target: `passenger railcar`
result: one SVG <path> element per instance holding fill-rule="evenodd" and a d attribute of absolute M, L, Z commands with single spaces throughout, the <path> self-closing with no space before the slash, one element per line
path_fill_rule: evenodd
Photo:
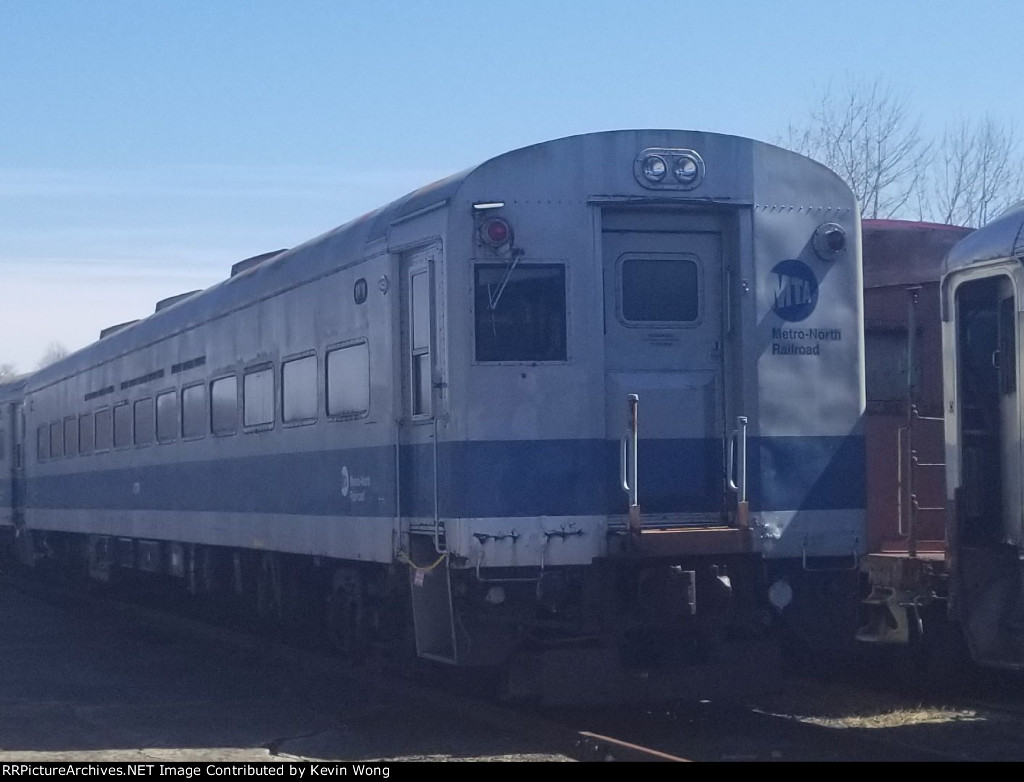
<path fill-rule="evenodd" d="M 958 243 L 949 253 L 947 273 L 942 282 L 945 425 L 949 520 L 950 597 L 953 611 L 975 661 L 989 667 L 1024 668 L 1024 511 L 1021 446 L 1022 442 L 1020 351 L 1020 315 L 1024 281 L 1024 201 Z"/>
<path fill-rule="evenodd" d="M 808 158 L 745 138 L 691 131 L 637 130 L 581 135 L 518 149 L 424 188 L 295 248 L 243 261 L 222 284 L 164 302 L 147 318 L 107 331 L 98 342 L 33 375 L 24 386 L 25 490 L 16 513 L 39 547 L 103 580 L 130 569 L 173 576 L 195 593 L 225 589 L 249 596 L 263 614 L 286 615 L 326 594 L 329 622 L 343 644 L 388 638 L 411 626 L 418 656 L 451 665 L 506 665 L 515 692 L 555 697 L 568 691 L 609 698 L 718 693 L 736 684 L 764 681 L 780 624 L 807 637 L 836 630 L 865 537 L 861 251 L 858 203 L 838 176 Z"/>
<path fill-rule="evenodd" d="M 20 507 L 21 503 L 18 493 L 21 487 L 21 477 L 23 466 L 22 438 L 19 434 L 22 423 L 20 411 L 24 385 L 24 379 L 13 379 L 0 385 L 0 530 L 13 531 L 15 522 L 15 508 Z"/>

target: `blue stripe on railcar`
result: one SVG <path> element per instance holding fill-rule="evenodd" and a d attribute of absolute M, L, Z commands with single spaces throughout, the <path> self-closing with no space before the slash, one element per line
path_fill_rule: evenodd
<path fill-rule="evenodd" d="M 28 507 L 61 509 L 164 510 L 391 517 L 397 512 L 394 494 L 394 447 L 377 447 L 249 457 L 67 474 L 35 478 L 28 483 Z M 442 443 L 439 447 L 438 510 L 443 518 L 608 515 L 625 513 L 625 495 L 617 488 L 618 442 L 603 440 L 544 440 Z M 752 438 L 749 444 L 751 507 L 753 511 L 860 509 L 864 503 L 864 442 L 861 436 Z M 640 450 L 640 493 L 643 512 L 715 512 L 722 506 L 722 443 L 715 440 L 651 440 L 643 441 Z M 431 517 L 434 511 L 432 445 L 402 447 L 402 516 Z"/>
<path fill-rule="evenodd" d="M 751 509 L 764 511 L 864 509 L 866 502 L 865 442 L 862 435 L 823 437 L 773 437 L 752 439 L 753 448 L 748 449 Z"/>

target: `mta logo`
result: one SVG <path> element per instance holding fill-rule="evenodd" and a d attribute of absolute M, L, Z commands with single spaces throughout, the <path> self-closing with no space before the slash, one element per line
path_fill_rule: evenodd
<path fill-rule="evenodd" d="M 818 282 L 812 270 L 804 263 L 794 258 L 779 263 L 773 268 L 771 273 L 774 277 L 774 298 L 772 306 L 773 311 L 785 321 L 796 322 L 806 319 L 815 309 L 818 298 Z"/>

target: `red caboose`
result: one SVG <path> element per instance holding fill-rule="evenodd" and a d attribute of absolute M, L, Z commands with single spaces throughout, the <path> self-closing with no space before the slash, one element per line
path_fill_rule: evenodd
<path fill-rule="evenodd" d="M 860 564 L 871 588 L 864 605 L 865 618 L 857 636 L 860 641 L 907 643 L 920 631 L 920 612 L 934 592 L 939 597 L 944 588 L 946 523 L 940 287 L 947 251 L 972 229 L 940 224 L 891 220 L 864 220 L 863 229 L 866 390 L 865 430 L 867 465 L 868 554 Z"/>

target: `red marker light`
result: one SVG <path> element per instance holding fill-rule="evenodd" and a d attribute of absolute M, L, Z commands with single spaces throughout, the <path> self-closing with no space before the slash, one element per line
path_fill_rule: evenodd
<path fill-rule="evenodd" d="M 511 239 L 512 233 L 511 227 L 504 219 L 493 217 L 485 220 L 482 224 L 480 230 L 480 236 L 482 241 L 486 244 L 492 247 L 497 248 L 509 243 Z"/>

